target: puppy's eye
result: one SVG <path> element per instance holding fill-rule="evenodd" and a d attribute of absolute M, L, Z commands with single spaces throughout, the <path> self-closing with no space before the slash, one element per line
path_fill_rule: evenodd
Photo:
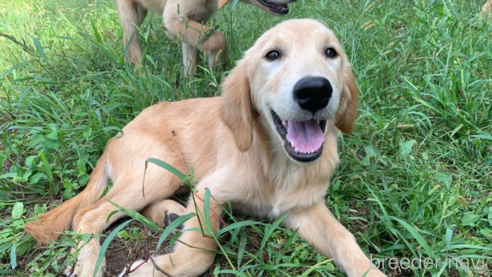
<path fill-rule="evenodd" d="M 265 57 L 270 60 L 275 60 L 279 58 L 280 57 L 280 53 L 278 51 L 272 50 L 273 51 L 268 52 Z"/>
<path fill-rule="evenodd" d="M 325 55 L 330 58 L 333 58 L 337 56 L 338 54 L 334 48 L 327 48 L 325 51 Z"/>

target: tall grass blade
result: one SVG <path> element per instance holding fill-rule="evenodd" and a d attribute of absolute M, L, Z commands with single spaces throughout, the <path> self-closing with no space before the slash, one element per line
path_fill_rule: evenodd
<path fill-rule="evenodd" d="M 146 163 L 152 163 L 161 167 L 169 171 L 174 174 L 179 178 L 182 180 L 185 179 L 186 175 L 181 172 L 171 165 L 165 162 L 158 159 L 152 158 L 150 158 L 146 160 Z"/>
<path fill-rule="evenodd" d="M 36 36 L 33 40 L 34 46 L 35 44 L 36 49 L 41 57 L 44 61 L 47 61 L 47 58 L 44 51 L 42 46 L 38 38 Z"/>

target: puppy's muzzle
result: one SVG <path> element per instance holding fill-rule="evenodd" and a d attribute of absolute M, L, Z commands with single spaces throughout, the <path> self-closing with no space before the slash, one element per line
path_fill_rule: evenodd
<path fill-rule="evenodd" d="M 333 91 L 333 89 L 330 83 L 326 78 L 322 77 L 305 77 L 297 82 L 294 87 L 293 91 L 294 99 L 299 105 L 303 109 L 312 112 L 313 114 L 327 106 L 331 98 Z"/>

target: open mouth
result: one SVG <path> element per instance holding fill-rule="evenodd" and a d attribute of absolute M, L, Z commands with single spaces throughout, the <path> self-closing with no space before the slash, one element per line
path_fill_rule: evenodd
<path fill-rule="evenodd" d="M 257 0 L 258 2 L 264 6 L 269 8 L 273 13 L 282 14 L 287 14 L 289 11 L 288 5 L 286 4 L 279 4 L 270 2 L 266 0 Z"/>
<path fill-rule="evenodd" d="M 284 141 L 284 147 L 289 156 L 295 160 L 301 162 L 310 162 L 315 160 L 321 156 L 325 137 L 324 134 L 327 122 L 326 120 L 317 120 L 313 119 L 304 121 L 289 121 L 283 120 L 272 110 L 272 117 L 277 131 Z"/>

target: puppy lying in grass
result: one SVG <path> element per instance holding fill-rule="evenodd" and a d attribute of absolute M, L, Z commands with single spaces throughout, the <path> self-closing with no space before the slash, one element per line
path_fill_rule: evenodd
<path fill-rule="evenodd" d="M 352 131 L 357 112 L 358 89 L 347 57 L 333 32 L 318 21 L 305 19 L 285 21 L 263 34 L 236 65 L 222 85 L 222 96 L 173 102 L 163 102 L 147 108 L 124 128 L 122 133 L 109 141 L 91 176 L 88 184 L 83 192 L 42 216 L 38 221 L 26 223 L 25 230 L 42 244 L 55 239 L 72 224 L 72 230 L 84 233 L 98 234 L 124 214 L 119 212 L 106 221 L 116 207 L 105 199 L 126 208 L 138 211 L 162 226 L 166 214 L 198 214 L 184 223 L 183 232 L 172 253 L 155 257 L 155 266 L 151 261 L 133 263 L 131 277 L 164 276 L 198 276 L 208 269 L 214 261 L 217 242 L 209 235 L 204 235 L 198 229 L 207 225 L 205 234 L 216 233 L 220 227 L 218 215 L 222 212 L 223 203 L 230 202 L 234 211 L 274 219 L 286 216 L 283 222 L 287 227 L 294 229 L 321 253 L 333 258 L 339 268 L 350 277 L 370 276 L 386 276 L 377 269 L 371 269 L 370 261 L 360 248 L 352 234 L 340 224 L 326 206 L 325 197 L 331 176 L 338 164 L 337 139 L 338 129 L 348 134 Z M 150 163 L 145 171 L 146 160 L 150 158 L 156 158 L 166 162 L 182 172 L 194 166 L 194 176 L 199 181 L 195 186 L 196 203 L 191 197 L 186 208 L 168 198 L 182 190 L 181 180 L 172 173 Z M 100 247 L 99 239 L 93 239 L 80 249 L 78 260 L 72 276 L 93 276 Z M 110 179 L 114 185 L 103 199 L 101 196 Z M 94 276 L 103 276 L 102 266 Z"/>

